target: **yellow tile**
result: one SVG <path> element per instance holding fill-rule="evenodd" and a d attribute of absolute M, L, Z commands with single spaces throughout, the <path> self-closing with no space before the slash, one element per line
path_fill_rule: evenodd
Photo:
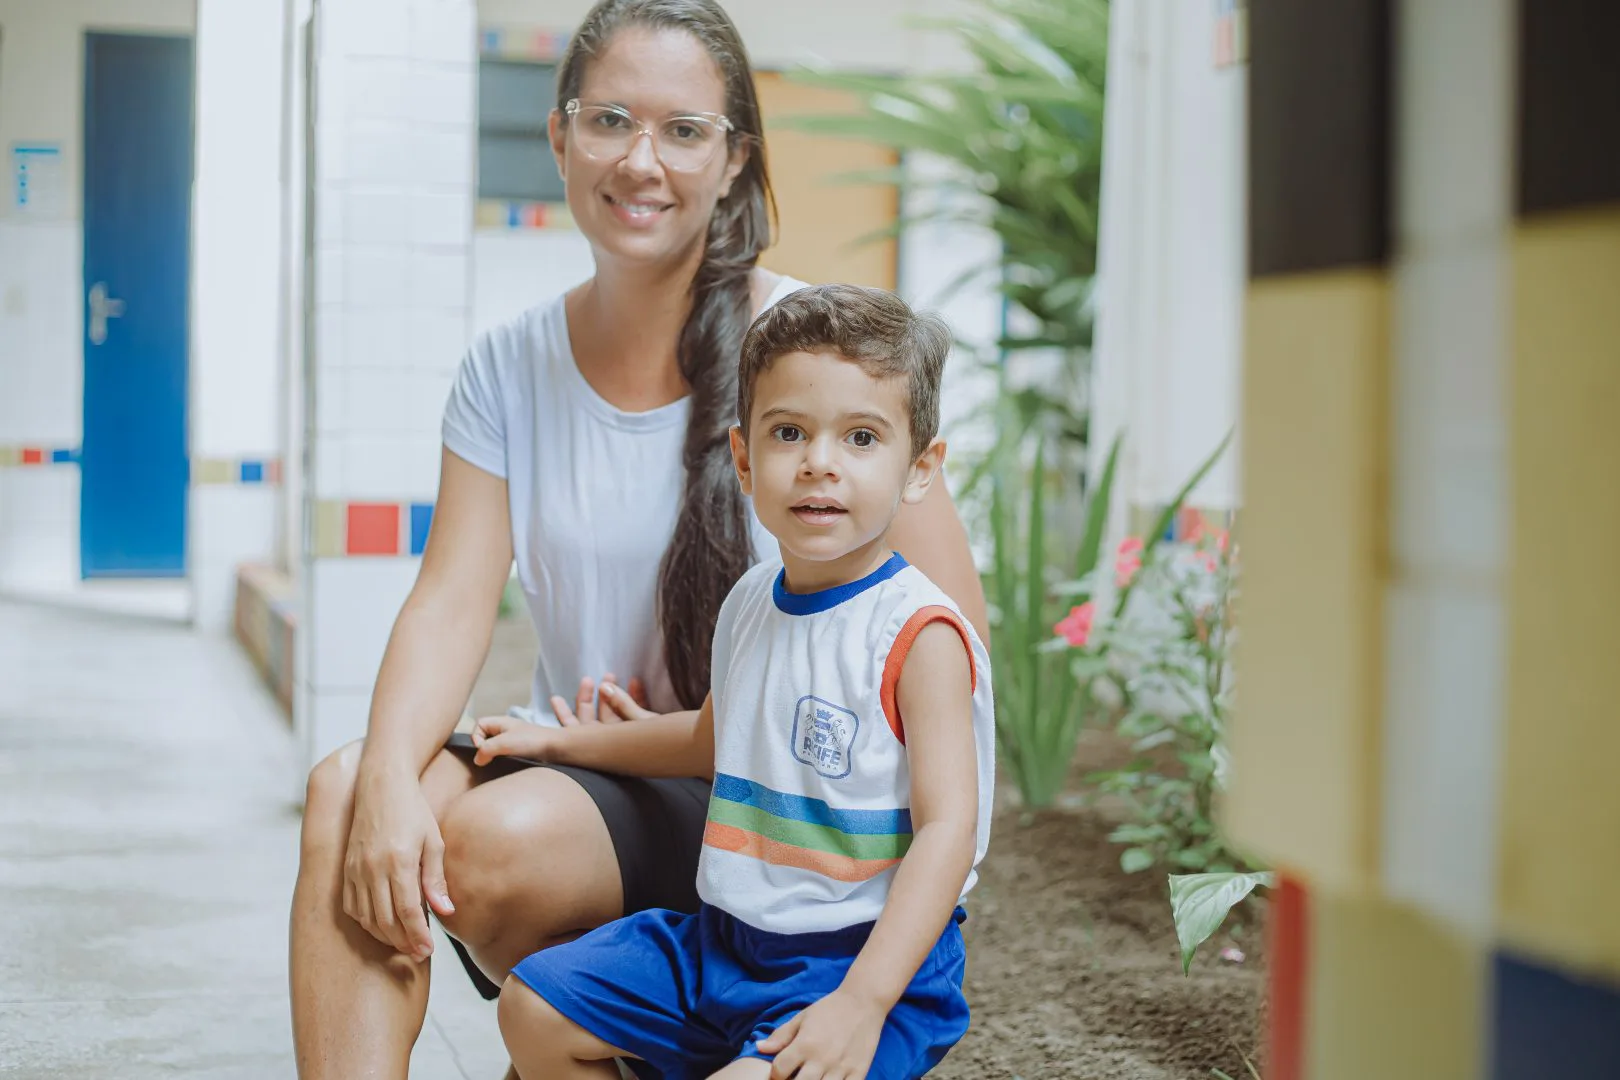
<path fill-rule="evenodd" d="M 1486 958 L 1482 950 L 1415 911 L 1376 900 L 1335 898 L 1313 892 L 1310 916 L 1306 1077 L 1315 1080 L 1474 1080 L 1481 1076 L 1481 1026 L 1486 1008 Z"/>
<path fill-rule="evenodd" d="M 0 467 L 16 466 L 20 460 L 20 453 L 17 448 L 8 446 L 0 446 Z"/>
<path fill-rule="evenodd" d="M 1251 282 L 1248 298 L 1243 413 L 1243 588 L 1240 600 L 1239 687 L 1232 733 L 1233 783 L 1222 815 L 1237 842 L 1269 861 L 1290 864 L 1318 886 L 1344 890 L 1375 885 L 1380 813 L 1379 741 L 1382 669 L 1380 582 L 1385 547 L 1388 285 L 1377 270 L 1346 270 Z"/>
<path fill-rule="evenodd" d="M 315 557 L 341 557 L 346 552 L 346 504 L 340 501 L 321 501 L 316 504 L 313 539 Z"/>
<path fill-rule="evenodd" d="M 1508 697 L 1502 763 L 1498 897 L 1502 934 L 1507 943 L 1551 961 L 1620 977 L 1620 923 L 1613 910 L 1620 892 L 1620 786 L 1614 775 L 1620 756 L 1620 552 L 1620 364 L 1620 206 L 1520 223 L 1513 244 L 1511 455 L 1514 558 L 1509 572 Z"/>
<path fill-rule="evenodd" d="M 193 484 L 229 484 L 233 478 L 233 463 L 228 460 L 213 458 L 194 459 L 193 472 Z"/>

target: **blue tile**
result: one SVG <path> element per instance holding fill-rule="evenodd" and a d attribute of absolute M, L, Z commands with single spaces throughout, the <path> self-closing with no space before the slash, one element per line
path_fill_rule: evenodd
<path fill-rule="evenodd" d="M 74 459 L 74 452 L 70 449 L 56 449 L 52 451 L 51 457 L 52 463 L 62 464 L 71 463 Z"/>
<path fill-rule="evenodd" d="M 264 467 L 262 462 L 256 461 L 245 461 L 241 463 L 240 474 L 241 483 L 252 484 L 262 483 L 264 478 Z"/>
<path fill-rule="evenodd" d="M 1620 1072 L 1620 987 L 1578 978 L 1515 956 L 1499 953 L 1494 960 L 1494 997 L 1491 1039 L 1493 1080 L 1613 1080 Z"/>
<path fill-rule="evenodd" d="M 424 552 L 427 541 L 434 509 L 433 504 L 411 504 L 410 509 L 410 555 L 420 555 Z"/>

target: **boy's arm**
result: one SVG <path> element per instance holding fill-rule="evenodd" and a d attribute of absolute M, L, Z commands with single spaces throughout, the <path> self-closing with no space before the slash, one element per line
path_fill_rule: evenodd
<path fill-rule="evenodd" d="M 898 870 L 882 914 L 841 987 L 877 1006 L 884 1015 L 897 1003 L 950 920 L 972 866 L 977 840 L 978 800 L 977 750 L 973 730 L 970 659 L 960 633 L 948 623 L 936 621 L 923 627 L 902 668 L 897 693 L 910 768 L 914 839 Z"/>
<path fill-rule="evenodd" d="M 897 691 L 910 767 L 914 839 L 897 872 L 881 917 L 837 991 L 793 1018 L 759 1046 L 762 1051 L 778 1055 L 771 1077 L 788 1076 L 805 1063 L 847 1066 L 856 1076 L 868 1068 L 884 1021 L 938 941 L 955 908 L 972 865 L 977 841 L 978 797 L 977 752 L 972 721 L 971 662 L 960 633 L 948 623 L 934 621 L 922 629 L 905 660 Z"/>
<path fill-rule="evenodd" d="M 480 721 L 475 733 L 476 763 L 484 764 L 498 756 L 520 756 L 547 763 L 573 766 L 624 775 L 651 778 L 713 777 L 714 747 L 712 696 L 697 711 L 659 715 L 638 707 L 623 690 L 605 685 L 601 692 L 614 694 L 613 707 L 626 718 L 624 723 L 581 725 L 558 729 L 497 718 Z"/>

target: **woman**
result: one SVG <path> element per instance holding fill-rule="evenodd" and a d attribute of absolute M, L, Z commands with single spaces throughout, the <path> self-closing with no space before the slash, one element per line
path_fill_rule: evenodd
<path fill-rule="evenodd" d="M 540 637 L 533 701 L 552 705 L 542 722 L 620 722 L 649 714 L 613 683 L 614 672 L 655 712 L 696 709 L 708 688 L 710 639 L 721 599 L 758 553 L 774 551 L 738 490 L 727 445 L 741 338 L 754 315 L 797 285 L 756 267 L 769 238 L 771 200 L 751 71 L 736 29 L 714 0 L 600 0 L 575 35 L 561 64 L 550 136 L 575 221 L 592 246 L 596 275 L 575 290 L 482 337 L 469 352 L 446 410 L 439 501 L 418 580 L 396 622 L 375 689 L 367 738 L 324 759 L 310 775 L 291 931 L 291 983 L 295 1040 L 301 1077 L 403 1076 L 426 1011 L 431 941 L 423 899 L 454 937 L 487 995 L 526 954 L 647 906 L 695 909 L 695 872 L 708 791 L 703 781 L 640 781 L 556 767 L 480 771 L 446 745 L 486 653 L 500 595 L 514 560 Z M 984 633 L 984 602 L 960 523 L 942 485 L 902 515 L 891 536 L 904 555 L 952 594 Z"/>

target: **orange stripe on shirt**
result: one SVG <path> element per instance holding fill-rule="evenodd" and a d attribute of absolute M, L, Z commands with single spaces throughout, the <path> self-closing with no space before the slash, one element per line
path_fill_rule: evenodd
<path fill-rule="evenodd" d="M 881 684 L 881 702 L 888 723 L 896 738 L 904 745 L 905 741 L 904 729 L 897 694 L 901 672 L 906 659 L 917 638 L 926 626 L 934 622 L 946 622 L 958 632 L 967 651 L 970 669 L 970 693 L 976 692 L 977 674 L 970 637 L 960 618 L 948 608 L 935 605 L 922 608 L 910 617 L 899 633 L 885 663 Z"/>
<path fill-rule="evenodd" d="M 866 881 L 899 864 L 901 859 L 861 860 L 792 846 L 731 826 L 709 821 L 705 829 L 704 845 L 743 855 L 770 864 L 807 870 L 835 880 L 850 882 Z"/>

